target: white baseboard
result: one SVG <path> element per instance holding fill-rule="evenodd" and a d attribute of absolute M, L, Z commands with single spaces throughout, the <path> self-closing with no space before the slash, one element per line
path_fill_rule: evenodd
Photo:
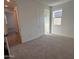
<path fill-rule="evenodd" d="M 63 36 L 71 38 L 75 39 L 73 38 L 75 37 L 67 35 L 63 34 L 54 33 L 52 34 Z"/>

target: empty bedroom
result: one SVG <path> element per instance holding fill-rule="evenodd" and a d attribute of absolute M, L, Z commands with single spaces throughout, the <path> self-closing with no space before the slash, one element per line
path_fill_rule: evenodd
<path fill-rule="evenodd" d="M 5 34 L 5 44 L 6 46 L 4 50 L 5 56 L 4 54 L 5 58 L 6 59 L 74 59 L 74 0 L 4 0 L 4 9 L 5 19 L 4 17 L 5 25 L 5 32 L 4 30 Z"/>

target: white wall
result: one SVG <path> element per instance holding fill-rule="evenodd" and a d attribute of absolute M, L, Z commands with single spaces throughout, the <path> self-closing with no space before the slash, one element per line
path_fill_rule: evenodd
<path fill-rule="evenodd" d="M 74 1 L 70 1 L 66 3 L 59 5 L 55 6 L 54 5 L 52 9 L 54 10 L 52 11 L 57 10 L 58 10 L 62 8 L 63 12 L 63 16 L 61 21 L 61 25 L 58 26 L 54 25 L 53 28 L 53 32 L 56 34 L 62 35 L 70 37 L 72 37 L 73 39 L 74 35 Z"/>
<path fill-rule="evenodd" d="M 16 29 L 14 22 L 14 17 L 12 16 L 14 16 L 12 12 L 10 11 L 6 11 L 5 13 L 7 20 L 8 25 L 7 23 L 8 27 L 8 32 L 12 32 L 17 30 Z"/>
<path fill-rule="evenodd" d="M 21 34 L 22 40 L 22 42 L 25 42 L 36 38 L 42 35 L 43 35 L 44 31 L 44 10 L 45 6 L 40 3 L 36 2 L 38 1 L 30 0 L 17 0 L 17 4 L 18 12 L 19 18 L 18 16 L 19 20 L 19 26 Z"/>

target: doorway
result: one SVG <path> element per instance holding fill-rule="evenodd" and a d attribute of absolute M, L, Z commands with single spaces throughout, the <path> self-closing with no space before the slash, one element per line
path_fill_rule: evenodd
<path fill-rule="evenodd" d="M 7 36 L 8 40 L 8 43 L 10 47 L 13 46 L 17 45 L 21 43 L 21 38 L 19 30 L 19 28 L 18 24 L 19 26 L 18 22 L 17 13 L 15 9 L 11 10 L 5 11 L 5 13 L 7 24 L 6 23 L 8 30 L 8 38 Z"/>

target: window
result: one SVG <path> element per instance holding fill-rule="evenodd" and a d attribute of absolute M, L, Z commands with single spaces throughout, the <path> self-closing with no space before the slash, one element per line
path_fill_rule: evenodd
<path fill-rule="evenodd" d="M 61 25 L 61 21 L 62 15 L 62 9 L 60 10 L 53 11 L 53 15 L 54 25 Z"/>

